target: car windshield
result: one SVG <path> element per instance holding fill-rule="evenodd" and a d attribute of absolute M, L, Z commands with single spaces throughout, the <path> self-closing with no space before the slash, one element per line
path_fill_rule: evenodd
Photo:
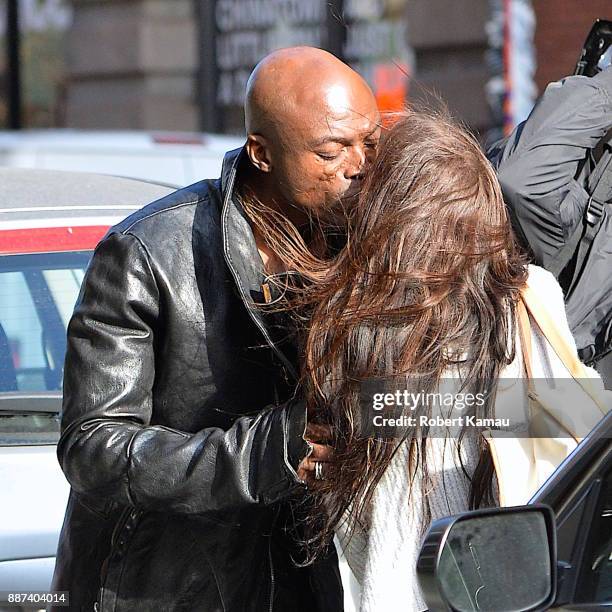
<path fill-rule="evenodd" d="M 61 404 L 62 371 L 66 345 L 66 331 L 91 254 L 89 251 L 0 256 L 0 446 L 56 444 L 60 433 L 59 411 Z"/>

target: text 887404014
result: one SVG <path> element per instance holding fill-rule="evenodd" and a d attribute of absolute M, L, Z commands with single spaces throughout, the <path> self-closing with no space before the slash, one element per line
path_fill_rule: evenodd
<path fill-rule="evenodd" d="M 0 591 L 0 606 L 5 607 L 35 607 L 37 606 L 44 607 L 49 604 L 61 607 L 69 607 L 69 591 L 43 591 L 35 592 L 23 591 L 19 592 L 7 591 Z"/>

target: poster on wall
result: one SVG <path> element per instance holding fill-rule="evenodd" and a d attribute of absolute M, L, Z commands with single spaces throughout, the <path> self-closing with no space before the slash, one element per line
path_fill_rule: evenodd
<path fill-rule="evenodd" d="M 402 107 L 408 94 L 409 75 L 413 72 L 413 56 L 406 40 L 405 11 L 408 0 L 313 0 L 307 3 L 300 0 L 208 0 L 200 10 L 202 35 L 201 61 L 204 66 L 201 88 L 214 88 L 214 97 L 207 90 L 202 98 L 208 100 L 205 129 L 238 134 L 243 130 L 242 106 L 245 88 L 249 74 L 260 59 L 273 50 L 289 46 L 306 45 L 327 49 L 351 65 L 365 77 L 372 87 L 382 110 L 397 110 Z"/>
<path fill-rule="evenodd" d="M 342 58 L 367 79 L 375 94 L 380 110 L 384 112 L 401 110 L 407 98 L 410 78 L 414 71 L 414 54 L 407 42 L 406 27 L 406 7 L 408 0 L 344 0 L 344 23 L 346 27 L 345 37 L 342 47 Z"/>

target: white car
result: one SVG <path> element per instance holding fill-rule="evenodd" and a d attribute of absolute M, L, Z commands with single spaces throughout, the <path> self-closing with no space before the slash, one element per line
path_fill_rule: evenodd
<path fill-rule="evenodd" d="M 48 129 L 40 130 L 0 131 L 0 166 L 103 173 L 183 186 L 194 183 L 205 178 L 220 177 L 222 160 L 225 152 L 243 146 L 245 139 L 234 136 L 181 132 L 109 131 L 89 131 L 70 129 Z"/>
<path fill-rule="evenodd" d="M 74 173 L 0 168 L 0 489 L 3 493 L 0 508 L 0 591 L 47 591 L 50 587 L 59 535 L 64 515 L 69 489 L 56 457 L 56 444 L 59 438 L 62 370 L 66 343 L 66 327 L 76 301 L 86 266 L 97 243 L 109 227 L 140 207 L 173 191 L 174 187 L 124 178 Z"/>

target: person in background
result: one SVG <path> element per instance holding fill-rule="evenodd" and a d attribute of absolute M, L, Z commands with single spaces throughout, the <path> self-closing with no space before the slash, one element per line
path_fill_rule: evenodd
<path fill-rule="evenodd" d="M 608 388 L 612 389 L 612 259 L 610 247 L 612 239 L 612 68 L 608 67 L 592 77 L 574 75 L 549 84 L 529 116 L 505 139 L 491 146 L 487 154 L 496 171 L 517 237 L 528 251 L 533 262 L 551 272 L 557 278 L 563 290 L 568 320 L 582 360 L 600 371 Z"/>

